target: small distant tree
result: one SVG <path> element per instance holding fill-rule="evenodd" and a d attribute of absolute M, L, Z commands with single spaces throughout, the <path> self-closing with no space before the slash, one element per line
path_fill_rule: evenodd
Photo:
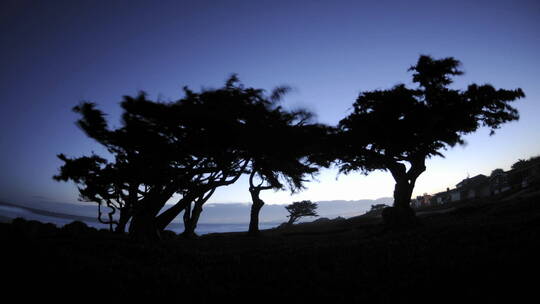
<path fill-rule="evenodd" d="M 289 220 L 287 225 L 291 225 L 295 222 L 302 217 L 313 216 L 317 217 L 318 215 L 316 212 L 317 204 L 312 202 L 308 200 L 303 201 L 295 202 L 285 207 L 289 214 Z"/>

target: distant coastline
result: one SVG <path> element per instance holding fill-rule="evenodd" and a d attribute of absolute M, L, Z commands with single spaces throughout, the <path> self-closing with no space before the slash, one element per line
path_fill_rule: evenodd
<path fill-rule="evenodd" d="M 45 223 L 52 223 L 60 227 L 74 221 L 81 221 L 92 227 L 100 229 L 108 229 L 108 225 L 100 223 L 97 218 L 97 206 L 50 202 L 36 202 L 34 207 L 28 204 L 17 204 L 0 201 L 0 222 L 10 222 L 17 217 L 21 217 L 27 220 L 35 220 Z M 248 231 L 250 204 L 240 203 L 220 204 L 212 203 L 205 206 L 200 222 L 197 226 L 196 232 L 200 235 L 210 233 Z M 391 204 L 392 198 L 380 198 L 375 200 L 355 200 L 347 201 L 343 200 L 321 201 L 317 202 L 319 218 L 333 218 L 340 217 L 349 218 L 363 214 L 369 210 L 372 204 L 378 204 L 382 203 Z M 261 214 L 260 229 L 267 229 L 275 227 L 287 220 L 287 213 L 283 205 L 274 205 L 270 204 L 264 206 Z M 184 228 L 181 217 L 177 217 L 167 228 L 177 233 L 183 232 Z M 300 220 L 302 222 L 316 220 L 315 216 Z M 51 210 L 62 210 L 63 212 Z"/>
<path fill-rule="evenodd" d="M 6 206 L 15 208 L 19 208 L 36 214 L 45 216 L 58 218 L 70 220 L 76 220 L 86 222 L 92 222 L 99 223 L 96 217 L 91 217 L 76 215 L 67 214 L 58 212 L 54 212 L 45 210 L 32 208 L 20 205 L 8 203 L 0 201 L 0 206 Z"/>
<path fill-rule="evenodd" d="M 108 226 L 99 222 L 96 218 L 49 211 L 8 203 L 0 202 L 0 216 L 0 223 L 11 223 L 15 218 L 20 217 L 26 220 L 36 220 L 43 223 L 51 223 L 59 227 L 74 221 L 81 221 L 92 227 L 100 229 L 107 229 Z M 234 232 L 247 231 L 249 223 L 200 223 L 197 227 L 196 232 L 201 235 L 212 233 L 217 233 Z M 183 225 L 177 221 L 166 228 L 178 234 L 183 231 Z M 281 222 L 266 222 L 260 224 L 261 229 L 269 229 L 278 226 Z M 7 217 L 7 214 L 12 215 Z"/>

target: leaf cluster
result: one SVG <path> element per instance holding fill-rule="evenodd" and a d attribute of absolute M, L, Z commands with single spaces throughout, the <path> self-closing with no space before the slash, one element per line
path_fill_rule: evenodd
<path fill-rule="evenodd" d="M 509 103 L 525 96 L 521 89 L 512 90 L 496 89 L 488 84 L 480 85 L 470 84 L 465 91 L 449 88 L 454 76 L 462 75 L 460 62 L 451 57 L 438 60 L 422 55 L 416 65 L 411 67 L 413 82 L 419 85 L 415 88 L 408 88 L 403 84 L 399 84 L 388 90 L 378 90 L 362 92 L 355 101 L 352 113 L 339 122 L 338 133 L 334 139 L 342 149 L 337 152 L 341 170 L 345 173 L 356 170 L 367 172 L 378 169 L 387 169 L 390 163 L 409 162 L 437 155 L 442 156 L 441 151 L 457 144 L 465 144 L 463 136 L 475 131 L 480 127 L 489 127 L 492 135 L 503 123 L 519 119 L 518 111 Z"/>

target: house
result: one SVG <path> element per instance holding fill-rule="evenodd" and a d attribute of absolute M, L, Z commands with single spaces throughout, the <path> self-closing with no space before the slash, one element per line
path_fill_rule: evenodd
<path fill-rule="evenodd" d="M 416 203 L 417 207 L 428 206 L 432 203 L 431 202 L 432 196 L 426 193 L 425 193 L 421 196 L 417 196 L 416 199 Z"/>
<path fill-rule="evenodd" d="M 488 177 L 482 174 L 477 175 L 471 178 L 466 178 L 456 185 L 456 188 L 459 192 L 459 199 L 471 199 L 490 196 L 491 194 L 491 190 L 490 181 Z"/>
<path fill-rule="evenodd" d="M 508 173 L 503 171 L 502 169 L 498 169 L 494 170 L 490 177 L 490 182 L 491 194 L 494 195 L 510 190 L 511 188 L 508 177 Z"/>
<path fill-rule="evenodd" d="M 496 169 L 492 171 L 490 177 L 480 174 L 473 177 L 468 177 L 457 184 L 455 189 L 451 189 L 431 195 L 425 194 L 421 196 L 417 196 L 416 199 L 411 200 L 411 206 L 416 208 L 429 205 L 437 205 L 469 199 L 482 198 L 502 193 L 512 189 L 517 190 L 527 188 L 540 189 L 540 155 L 526 160 L 520 160 L 513 165 L 511 170 L 506 172 L 502 169 Z"/>
<path fill-rule="evenodd" d="M 439 205 L 447 203 L 451 201 L 450 191 L 448 188 L 447 191 L 441 192 L 434 194 L 431 198 L 431 205 Z"/>
<path fill-rule="evenodd" d="M 459 189 L 452 189 L 447 191 L 449 197 L 449 201 L 452 202 L 458 201 L 461 200 L 461 193 Z"/>
<path fill-rule="evenodd" d="M 411 199 L 410 206 L 413 208 L 420 208 L 426 206 L 424 203 L 425 202 L 421 200 L 419 201 L 418 199 L 414 198 L 415 199 Z"/>

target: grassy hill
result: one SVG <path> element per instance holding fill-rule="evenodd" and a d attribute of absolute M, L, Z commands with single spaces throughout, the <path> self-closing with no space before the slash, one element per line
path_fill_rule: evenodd
<path fill-rule="evenodd" d="M 243 233 L 212 234 L 193 240 L 180 239 L 170 233 L 162 242 L 155 244 L 136 243 L 125 236 L 90 229 L 74 224 L 60 229 L 22 221 L 0 225 L 0 235 L 3 246 L 3 276 L 9 279 L 4 291 L 24 297 L 29 289 L 45 297 L 60 299 L 67 291 L 90 297 L 104 297 L 106 293 L 125 298 L 138 297 L 165 298 L 169 295 L 181 301 L 189 297 L 199 302 L 224 299 L 260 301 L 322 301 L 343 302 L 347 301 L 394 302 L 456 300 L 485 301 L 509 297 L 514 301 L 529 295 L 534 295 L 540 255 L 540 193 L 523 193 L 509 198 L 471 201 L 446 208 L 444 212 L 423 212 L 419 226 L 401 231 L 387 231 L 376 215 L 355 217 L 347 220 L 321 221 L 296 225 L 292 228 L 267 230 L 258 238 L 248 237 Z"/>

